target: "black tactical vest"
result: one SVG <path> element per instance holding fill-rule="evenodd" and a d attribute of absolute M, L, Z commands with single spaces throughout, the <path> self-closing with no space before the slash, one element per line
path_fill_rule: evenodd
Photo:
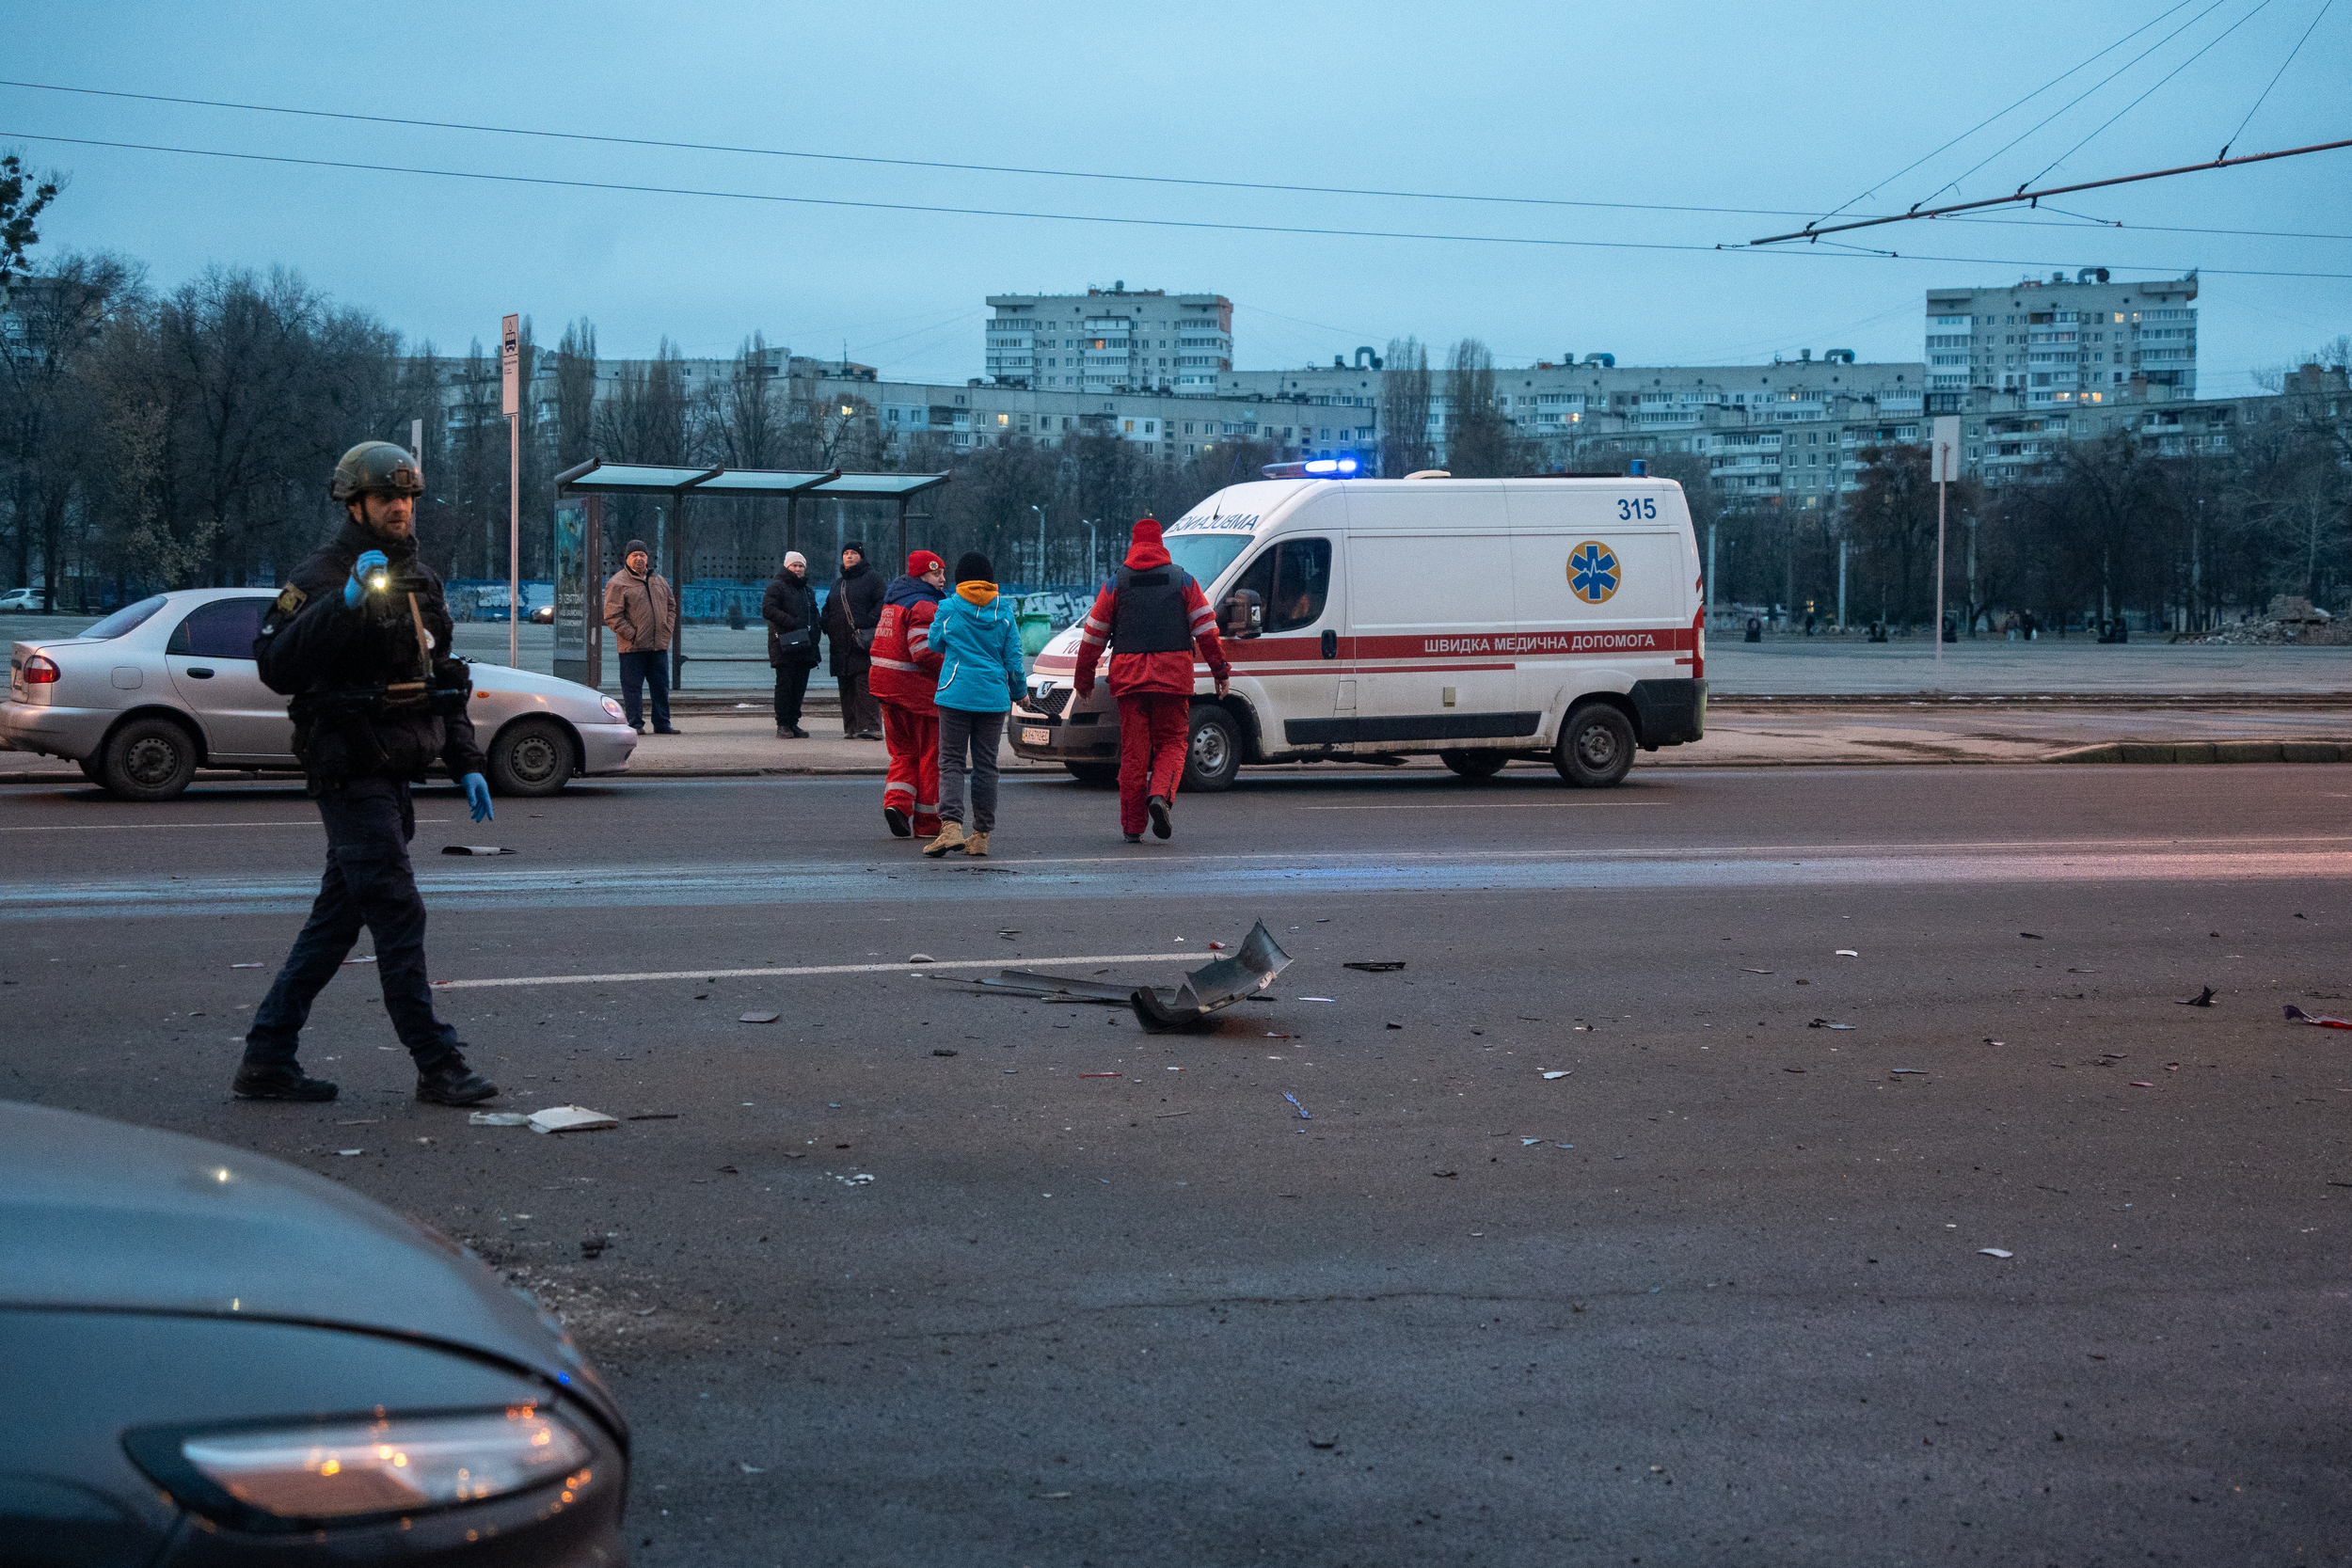
<path fill-rule="evenodd" d="M 1115 599 L 1111 641 L 1114 651 L 1121 654 L 1186 651 L 1193 646 L 1184 590 L 1188 576 L 1172 564 L 1139 570 L 1121 565 L 1114 578 Z"/>

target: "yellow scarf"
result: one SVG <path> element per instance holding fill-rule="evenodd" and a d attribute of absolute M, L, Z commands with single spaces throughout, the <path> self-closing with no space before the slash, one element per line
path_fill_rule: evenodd
<path fill-rule="evenodd" d="M 993 583 L 977 580 L 968 580 L 956 586 L 956 594 L 976 608 L 987 608 L 998 594 L 997 587 Z"/>

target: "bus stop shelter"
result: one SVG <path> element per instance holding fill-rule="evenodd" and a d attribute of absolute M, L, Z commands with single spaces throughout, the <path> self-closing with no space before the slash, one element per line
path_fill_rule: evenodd
<path fill-rule="evenodd" d="M 951 474 L 771 470 L 613 463 L 595 458 L 555 476 L 557 500 L 576 496 L 591 499 L 591 520 L 584 553 L 591 578 L 600 577 L 602 555 L 600 510 L 592 503 L 605 496 L 661 497 L 670 501 L 666 573 L 682 600 L 687 568 L 691 561 L 688 496 L 709 496 L 734 499 L 780 499 L 787 500 L 787 547 L 797 547 L 798 508 L 803 499 L 896 503 L 899 560 L 907 555 L 909 505 L 915 497 L 950 482 Z M 600 648 L 600 581 L 587 595 L 585 633 L 589 643 Z M 688 660 L 682 613 L 672 645 L 671 685 L 682 689 L 684 665 Z"/>

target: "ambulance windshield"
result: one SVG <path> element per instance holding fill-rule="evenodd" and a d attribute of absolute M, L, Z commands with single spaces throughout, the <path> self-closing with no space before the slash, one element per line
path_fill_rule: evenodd
<path fill-rule="evenodd" d="M 1216 532 L 1185 532 L 1165 539 L 1165 544 L 1175 564 L 1192 576 L 1205 594 L 1211 590 L 1216 578 L 1250 544 L 1255 536 L 1249 531 Z"/>

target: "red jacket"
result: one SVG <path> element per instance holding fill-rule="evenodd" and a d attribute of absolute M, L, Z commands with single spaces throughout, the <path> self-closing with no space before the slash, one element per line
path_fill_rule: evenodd
<path fill-rule="evenodd" d="M 1141 693 L 1192 694 L 1196 687 L 1195 657 L 1207 665 L 1215 679 L 1228 678 L 1231 668 L 1222 651 L 1214 615 L 1200 586 L 1187 573 L 1184 587 L 1184 604 L 1194 642 L 1193 650 L 1129 654 L 1113 650 L 1109 670 L 1109 686 L 1115 696 Z M 1105 583 L 1086 620 L 1076 656 L 1075 687 L 1082 697 L 1092 690 L 1095 670 L 1115 621 L 1116 590 Z M 1145 570 L 1171 564 L 1157 522 L 1147 518 L 1136 525 L 1124 564 L 1131 569 Z"/>
<path fill-rule="evenodd" d="M 936 684 L 943 658 L 928 645 L 928 628 L 938 610 L 939 592 L 918 578 L 902 578 L 890 584 L 870 651 L 869 690 L 877 700 L 930 711 L 935 704 Z"/>

